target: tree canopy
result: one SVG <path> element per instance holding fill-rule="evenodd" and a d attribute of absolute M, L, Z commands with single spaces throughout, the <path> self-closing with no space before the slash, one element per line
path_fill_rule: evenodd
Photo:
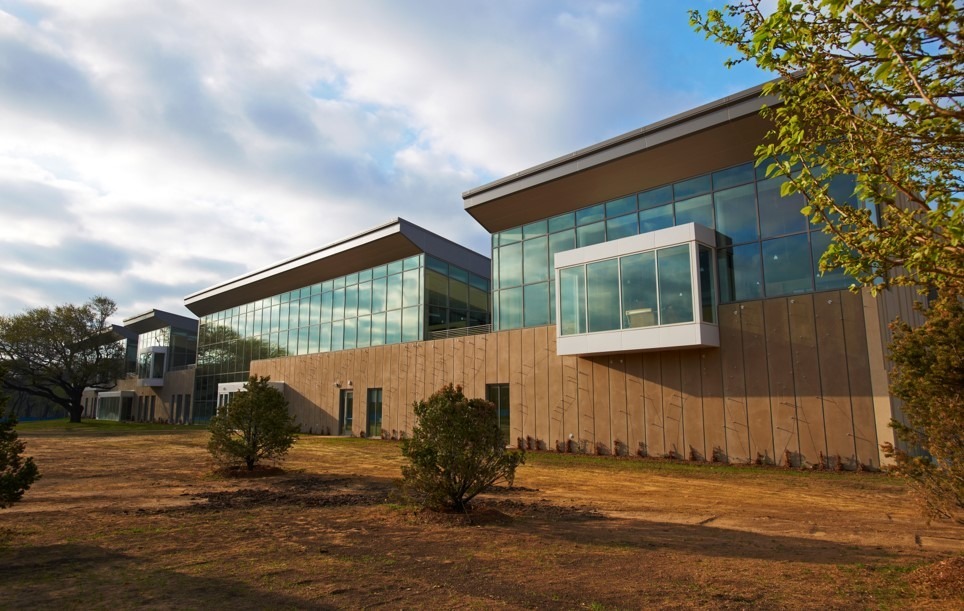
<path fill-rule="evenodd" d="M 822 269 L 842 268 L 861 284 L 877 290 L 889 284 L 916 285 L 960 294 L 964 284 L 964 128 L 964 40 L 964 14 L 960 0 L 780 0 L 772 13 L 765 13 L 763 0 L 745 0 L 705 14 L 691 10 L 691 23 L 706 36 L 734 48 L 739 53 L 728 65 L 749 61 L 781 78 L 764 86 L 764 93 L 778 96 L 781 103 L 763 111 L 775 126 L 757 150 L 759 162 L 771 164 L 767 171 L 788 177 L 783 194 L 800 192 L 808 202 L 803 211 L 835 237 L 821 264 Z M 867 206 L 850 206 L 829 196 L 830 181 L 843 174 L 856 177 L 855 195 Z M 882 212 L 878 220 L 872 212 L 877 205 Z"/>
<path fill-rule="evenodd" d="M 27 310 L 20 314 L 0 317 L 0 360 L 3 366 L 1 385 L 5 388 L 45 398 L 63 407 L 69 415 L 72 422 L 79 422 L 83 413 L 82 396 L 85 388 L 107 390 L 114 387 L 117 379 L 123 376 L 125 348 L 107 320 L 116 312 L 116 303 L 107 297 L 97 296 L 82 305 L 67 304 L 54 307 L 41 307 Z"/>

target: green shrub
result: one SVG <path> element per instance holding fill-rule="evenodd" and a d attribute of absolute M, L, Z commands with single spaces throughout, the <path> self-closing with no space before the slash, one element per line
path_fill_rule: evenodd
<path fill-rule="evenodd" d="M 505 480 L 511 487 L 517 466 L 524 462 L 524 452 L 507 451 L 499 426 L 497 408 L 491 403 L 481 399 L 466 399 L 461 388 L 449 384 L 431 395 L 427 400 L 415 402 L 414 409 L 417 420 L 411 438 L 402 440 L 402 453 L 410 463 L 402 469 L 403 477 L 402 488 L 409 497 L 422 505 L 433 508 L 466 511 L 468 503 L 476 496 L 500 480 Z"/>
<path fill-rule="evenodd" d="M 269 385 L 270 378 L 251 376 L 242 390 L 210 422 L 211 437 L 208 443 L 208 450 L 218 462 L 228 466 L 245 465 L 248 470 L 253 470 L 260 460 L 279 460 L 284 456 L 296 440 L 299 428 L 288 413 L 288 404 L 281 392 Z"/>
<path fill-rule="evenodd" d="M 924 324 L 914 329 L 903 323 L 893 325 L 895 335 L 890 347 L 894 368 L 891 378 L 891 392 L 903 401 L 902 410 L 907 422 L 891 421 L 899 438 L 925 451 L 924 456 L 912 456 L 888 444 L 884 444 L 885 454 L 895 459 L 895 471 L 909 478 L 920 493 L 927 513 L 932 516 L 950 518 L 964 524 L 964 305 L 955 295 L 935 301 L 924 313 L 926 319 Z"/>
<path fill-rule="evenodd" d="M 31 457 L 25 459 L 21 456 L 26 445 L 19 440 L 15 428 L 17 421 L 12 415 L 5 417 L 4 410 L 7 397 L 0 397 L 0 508 L 7 507 L 20 499 L 25 491 L 40 477 L 38 470 Z"/>

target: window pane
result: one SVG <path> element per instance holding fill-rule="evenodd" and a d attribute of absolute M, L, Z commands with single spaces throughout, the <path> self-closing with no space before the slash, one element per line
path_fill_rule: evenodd
<path fill-rule="evenodd" d="M 383 345 L 385 342 L 386 319 L 384 313 L 377 313 L 372 315 L 371 324 L 371 345 L 374 346 Z"/>
<path fill-rule="evenodd" d="M 403 261 L 394 261 L 396 262 L 389 263 L 387 267 L 387 274 L 390 275 L 401 273 L 403 270 Z"/>
<path fill-rule="evenodd" d="M 637 217 L 635 213 L 623 216 L 609 219 L 606 223 L 607 231 L 606 229 L 607 240 L 609 241 L 629 236 L 636 235 L 637 231 Z"/>
<path fill-rule="evenodd" d="M 547 222 L 543 220 L 525 225 L 522 229 L 523 233 L 523 238 L 529 240 L 527 239 L 537 236 L 547 234 Z"/>
<path fill-rule="evenodd" d="M 715 292 L 713 280 L 713 275 L 714 263 L 712 255 L 712 251 L 708 248 L 701 245 L 698 248 L 698 269 L 700 285 L 700 299 L 702 311 L 702 321 L 712 323 L 716 321 Z"/>
<path fill-rule="evenodd" d="M 388 276 L 387 281 L 387 309 L 390 310 L 398 309 L 402 307 L 402 274 L 399 273 Z"/>
<path fill-rule="evenodd" d="M 283 303 L 279 306 L 278 315 L 279 313 L 278 324 L 278 330 L 281 331 L 287 330 L 288 326 L 289 316 L 289 303 Z M 235 331 L 237 330 L 235 324 L 234 326 Z"/>
<path fill-rule="evenodd" d="M 419 287 L 419 277 L 421 273 L 419 269 L 404 271 L 403 278 L 403 307 L 417 306 L 420 302 Z"/>
<path fill-rule="evenodd" d="M 758 182 L 757 187 L 762 238 L 764 238 L 800 232 L 807 230 L 807 218 L 799 212 L 805 204 L 802 196 L 798 194 L 785 198 L 780 196 L 780 187 L 787 179 L 783 177 L 778 177 Z"/>
<path fill-rule="evenodd" d="M 345 276 L 345 282 L 346 286 L 354 285 L 358 283 L 358 273 L 353 273 Z"/>
<path fill-rule="evenodd" d="M 763 242 L 762 247 L 765 287 L 765 292 L 768 297 L 806 292 L 812 291 L 812 276 L 810 248 L 807 234 L 801 234 Z"/>
<path fill-rule="evenodd" d="M 384 278 L 387 274 L 387 265 L 382 265 L 372 268 L 372 275 L 373 279 L 378 278 Z"/>
<path fill-rule="evenodd" d="M 721 239 L 725 242 L 719 246 L 744 243 L 757 240 L 759 236 L 756 210 L 755 191 L 753 184 L 749 184 L 713 193 L 714 201 L 716 210 L 717 230 L 721 234 Z"/>
<path fill-rule="evenodd" d="M 830 244 L 832 236 L 821 232 L 815 232 L 811 234 L 812 260 L 815 277 L 815 287 L 817 291 L 847 288 L 854 282 L 852 278 L 845 273 L 842 269 L 838 268 L 834 270 L 821 273 L 819 267 L 819 263 L 820 259 Z"/>
<path fill-rule="evenodd" d="M 321 313 L 321 294 L 315 294 L 310 298 L 309 317 L 309 323 L 316 326 L 319 322 Z M 260 316 L 259 312 L 256 321 L 255 327 L 253 330 L 255 334 L 260 334 Z"/>
<path fill-rule="evenodd" d="M 320 326 L 319 337 L 319 351 L 324 352 L 330 351 L 331 337 L 331 326 L 328 322 Z"/>
<path fill-rule="evenodd" d="M 333 351 L 342 350 L 344 343 L 344 321 L 337 321 L 332 323 L 331 332 L 331 350 Z"/>
<path fill-rule="evenodd" d="M 605 223 L 603 221 L 589 225 L 581 226 L 577 228 L 577 242 L 579 247 L 589 246 L 590 245 L 600 243 L 605 241 Z"/>
<path fill-rule="evenodd" d="M 550 324 L 556 324 L 556 313 L 555 290 L 555 282 L 552 280 L 550 280 L 549 285 L 549 304 Z"/>
<path fill-rule="evenodd" d="M 470 287 L 469 294 L 469 304 L 472 309 L 484 311 L 488 310 L 488 292 L 472 287 Z"/>
<path fill-rule="evenodd" d="M 581 265 L 560 270 L 560 323 L 562 335 L 579 334 L 586 332 L 585 306 L 586 301 L 585 268 Z"/>
<path fill-rule="evenodd" d="M 726 302 L 738 301 L 761 298 L 763 294 L 761 271 L 760 247 L 758 243 L 753 243 L 728 249 L 722 249 L 717 252 L 721 301 Z"/>
<path fill-rule="evenodd" d="M 522 309 L 523 291 L 521 287 L 500 291 L 500 329 L 512 329 L 522 327 L 523 320 Z"/>
<path fill-rule="evenodd" d="M 681 225 L 692 222 L 700 224 L 710 228 L 715 228 L 713 215 L 712 198 L 709 194 L 682 201 L 676 201 L 676 224 Z"/>
<path fill-rule="evenodd" d="M 660 314 L 660 324 L 670 324 L 693 321 L 693 301 L 689 246 L 684 244 L 657 251 L 657 259 L 659 290 Z"/>
<path fill-rule="evenodd" d="M 344 321 L 344 335 L 343 348 L 348 349 L 355 348 L 356 344 L 357 318 L 351 318 Z"/>
<path fill-rule="evenodd" d="M 404 270 L 414 270 L 420 268 L 420 255 L 414 255 L 407 258 L 403 261 Z"/>
<path fill-rule="evenodd" d="M 357 316 L 358 300 L 358 289 L 357 284 L 348 286 L 345 290 L 345 303 L 344 318 L 353 318 Z"/>
<path fill-rule="evenodd" d="M 522 240 L 522 227 L 516 227 L 504 231 L 500 233 L 500 244 L 503 246 L 512 243 L 518 242 Z"/>
<path fill-rule="evenodd" d="M 635 195 L 625 197 L 605 203 L 606 217 L 610 218 L 636 212 L 637 208 L 636 199 Z"/>
<path fill-rule="evenodd" d="M 548 238 L 544 236 L 537 238 L 524 241 L 524 282 L 527 284 L 535 282 L 543 281 L 548 279 Z"/>
<path fill-rule="evenodd" d="M 504 288 L 521 285 L 522 283 L 522 243 L 517 243 L 509 246 L 504 246 L 499 249 L 499 284 L 500 288 Z"/>
<path fill-rule="evenodd" d="M 401 325 L 401 310 L 393 310 L 386 313 L 386 344 L 395 344 L 400 342 L 402 330 Z"/>
<path fill-rule="evenodd" d="M 710 192 L 711 188 L 711 177 L 707 175 L 673 184 L 674 196 L 677 201 L 683 199 Z"/>
<path fill-rule="evenodd" d="M 637 194 L 639 210 L 645 210 L 651 208 L 658 207 L 672 202 L 673 198 L 673 193 L 672 186 L 668 185 L 666 186 L 650 190 Z"/>
<path fill-rule="evenodd" d="M 575 231 L 571 229 L 563 232 L 550 234 L 549 239 L 549 255 L 548 264 L 551 269 L 554 264 L 554 256 L 556 253 L 574 249 L 575 247 Z"/>
<path fill-rule="evenodd" d="M 419 307 L 406 307 L 402 312 L 403 316 L 402 321 L 402 341 L 406 342 L 419 340 Z"/>
<path fill-rule="evenodd" d="M 641 234 L 656 230 L 674 226 L 673 204 L 667 204 L 662 206 L 645 210 L 639 212 L 639 233 Z"/>
<path fill-rule="evenodd" d="M 449 298 L 449 307 L 464 310 L 468 309 L 468 291 L 469 287 L 466 283 L 450 277 L 448 284 Z"/>
<path fill-rule="evenodd" d="M 448 307 L 448 298 L 447 294 L 448 288 L 448 282 L 446 277 L 433 271 L 426 271 L 427 281 L 428 305 L 432 306 L 436 306 L 444 308 Z"/>
<path fill-rule="evenodd" d="M 371 316 L 362 316 L 357 319 L 357 332 L 356 347 L 366 347 L 370 345 L 371 327 Z"/>
<path fill-rule="evenodd" d="M 447 328 L 448 322 L 448 308 L 429 306 L 428 311 L 428 332 L 437 331 Z"/>
<path fill-rule="evenodd" d="M 371 283 L 369 280 L 358 285 L 358 316 L 367 315 L 371 313 Z"/>
<path fill-rule="evenodd" d="M 753 161 L 745 164 L 713 173 L 713 186 L 714 190 L 719 190 L 738 185 L 753 182 L 755 175 Z"/>
<path fill-rule="evenodd" d="M 528 285 L 524 287 L 524 323 L 525 327 L 546 325 L 549 324 L 549 300 L 548 281 L 536 284 Z"/>
<path fill-rule="evenodd" d="M 332 312 L 332 292 L 326 292 L 322 294 L 321 312 L 321 316 L 320 320 L 323 322 L 328 322 L 331 320 Z"/>
<path fill-rule="evenodd" d="M 586 269 L 588 304 L 588 332 L 595 332 L 611 330 L 620 328 L 618 259 L 610 259 L 588 264 Z"/>
<path fill-rule="evenodd" d="M 621 274 L 623 321 L 624 328 L 648 327 L 657 324 L 657 313 L 658 309 L 655 258 L 655 251 L 649 251 L 620 258 Z"/>
<path fill-rule="evenodd" d="M 575 221 L 575 217 L 574 213 L 568 213 L 560 215 L 548 219 L 548 231 L 551 233 L 574 227 Z"/>
<path fill-rule="evenodd" d="M 577 226 L 584 225 L 603 220 L 605 216 L 605 208 L 603 204 L 599 204 L 576 211 L 576 222 Z"/>
<path fill-rule="evenodd" d="M 375 278 L 372 283 L 372 312 L 381 312 L 385 311 L 387 303 L 387 296 L 386 279 L 382 277 L 380 278 Z"/>
<path fill-rule="evenodd" d="M 332 320 L 339 320 L 344 318 L 345 288 L 337 289 L 333 292 L 332 315 Z"/>

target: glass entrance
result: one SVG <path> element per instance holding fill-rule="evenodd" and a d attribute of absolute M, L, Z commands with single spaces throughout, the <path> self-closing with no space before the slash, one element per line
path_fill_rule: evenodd
<path fill-rule="evenodd" d="M 339 422 L 339 435 L 348 436 L 352 436 L 353 398 L 353 390 L 341 390 L 340 397 Z"/>

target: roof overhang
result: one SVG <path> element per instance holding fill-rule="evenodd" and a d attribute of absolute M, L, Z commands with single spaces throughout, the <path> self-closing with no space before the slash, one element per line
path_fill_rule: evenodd
<path fill-rule="evenodd" d="M 155 309 L 145 313 L 128 318 L 123 321 L 123 325 L 125 329 L 132 331 L 138 335 L 166 327 L 174 327 L 179 329 L 192 330 L 197 333 L 198 321 L 195 319 L 160 310 Z"/>
<path fill-rule="evenodd" d="M 491 233 L 626 195 L 753 159 L 755 149 L 773 124 L 759 116 L 761 108 L 779 103 L 775 96 L 763 96 L 760 85 L 490 183 L 467 191 L 462 195 L 467 212 Z"/>
<path fill-rule="evenodd" d="M 198 316 L 202 316 L 292 290 L 394 261 L 423 252 L 487 278 L 490 274 L 489 258 L 439 236 L 401 218 L 397 218 L 387 223 L 327 245 L 319 249 L 277 263 L 192 294 L 185 298 L 185 306 Z"/>

